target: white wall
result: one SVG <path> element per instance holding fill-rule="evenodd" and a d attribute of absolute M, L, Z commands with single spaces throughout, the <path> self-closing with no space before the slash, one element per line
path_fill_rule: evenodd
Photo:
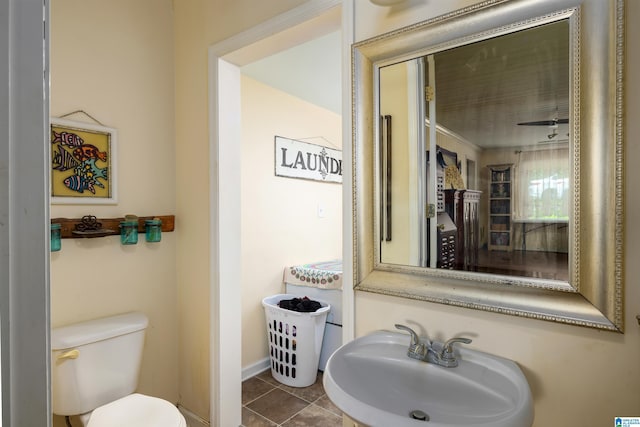
<path fill-rule="evenodd" d="M 246 65 L 242 66 L 242 74 L 275 88 L 341 115 L 341 31 L 337 30 L 305 42 Z"/>
<path fill-rule="evenodd" d="M 342 148 L 341 117 L 337 114 L 243 76 L 242 81 L 242 193 L 241 197 L 242 211 L 242 366 L 246 368 L 268 357 L 265 318 L 261 302 L 263 297 L 284 292 L 283 273 L 285 266 L 341 258 L 342 232 L 342 186 L 338 184 L 274 176 L 274 139 L 275 135 L 338 149 Z M 318 206 L 323 207 L 325 218 L 318 217 Z"/>
<path fill-rule="evenodd" d="M 636 279 L 640 274 L 640 266 L 635 260 L 640 249 L 640 227 L 634 219 L 640 217 L 640 195 L 631 185 L 640 180 L 640 169 L 632 167 L 640 158 L 640 145 L 636 140 L 640 132 L 640 121 L 636 119 L 640 114 L 640 80 L 634 77 L 640 75 L 640 28 L 629 24 L 627 33 L 625 93 L 626 97 L 625 202 L 625 314 L 626 333 L 621 334 L 452 307 L 361 292 L 356 293 L 356 335 L 360 336 L 377 329 L 392 329 L 394 323 L 406 323 L 412 321 L 422 325 L 432 339 L 442 339 L 466 332 L 475 338 L 472 347 L 513 359 L 520 364 L 531 386 L 535 404 L 535 426 L 583 425 L 596 426 L 612 425 L 614 416 L 639 414 L 640 408 L 640 329 L 634 316 L 640 312 L 640 290 Z M 377 7 L 367 2 L 356 2 L 356 33 L 359 40 L 473 3 L 472 1 L 426 2 L 420 6 L 410 6 L 401 11 Z M 640 17 L 640 2 L 627 2 L 627 24 Z"/>
<path fill-rule="evenodd" d="M 54 118 L 76 110 L 83 110 L 106 125 L 118 129 L 118 184 L 119 202 L 115 205 L 52 205 L 51 217 L 77 218 L 89 214 L 107 218 L 135 214 L 141 216 L 175 214 L 176 186 L 175 163 L 173 14 L 171 0 L 108 1 L 56 0 L 52 3 L 51 114 Z M 178 285 L 176 277 L 176 236 L 179 232 L 181 219 L 177 216 L 175 233 L 163 233 L 161 243 L 148 244 L 141 235 L 137 246 L 120 246 L 118 236 L 89 239 L 63 239 L 61 251 L 51 254 L 51 321 L 53 327 L 103 316 L 130 311 L 141 311 L 149 317 L 139 391 L 178 403 Z M 67 118 L 92 123 L 90 119 L 80 113 Z M 55 423 L 64 422 L 56 416 Z"/>

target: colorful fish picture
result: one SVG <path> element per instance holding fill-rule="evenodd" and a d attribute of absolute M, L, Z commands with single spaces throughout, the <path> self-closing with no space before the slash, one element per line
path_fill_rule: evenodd
<path fill-rule="evenodd" d="M 80 204 L 84 203 L 97 204 L 113 204 L 117 203 L 116 194 L 116 129 L 91 124 L 59 119 L 52 119 L 50 140 L 51 146 L 51 203 Z"/>

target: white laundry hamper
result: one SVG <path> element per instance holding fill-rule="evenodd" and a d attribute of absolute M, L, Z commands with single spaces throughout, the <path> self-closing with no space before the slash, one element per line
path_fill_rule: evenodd
<path fill-rule="evenodd" d="M 321 308 L 314 312 L 298 312 L 280 308 L 277 304 L 282 300 L 288 300 L 300 297 L 292 294 L 277 294 L 263 299 L 262 304 L 265 310 L 272 376 L 281 383 L 293 387 L 306 387 L 315 383 L 316 379 L 326 320 L 331 307 L 328 303 L 316 300 L 321 304 Z"/>

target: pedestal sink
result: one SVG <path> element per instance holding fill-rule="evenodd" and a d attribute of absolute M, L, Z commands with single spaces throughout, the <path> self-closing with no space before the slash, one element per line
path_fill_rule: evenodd
<path fill-rule="evenodd" d="M 485 427 L 531 427 L 533 420 L 533 405 L 529 385 L 517 364 L 507 359 L 466 348 L 459 348 L 459 365 L 454 368 L 447 368 L 407 357 L 408 335 L 394 332 L 378 331 L 352 341 L 339 348 L 330 358 L 324 373 L 324 387 L 328 396 L 338 408 L 355 421 L 365 426 L 376 427 L 444 427 L 464 426 Z"/>

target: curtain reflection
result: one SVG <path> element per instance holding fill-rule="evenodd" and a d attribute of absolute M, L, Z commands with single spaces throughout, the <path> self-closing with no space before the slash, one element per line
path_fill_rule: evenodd
<path fill-rule="evenodd" d="M 516 186 L 517 190 L 514 196 L 514 219 L 521 221 L 568 221 L 569 217 L 570 179 L 570 172 L 569 152 L 568 148 L 528 151 L 520 151 L 516 165 L 518 180 Z"/>

